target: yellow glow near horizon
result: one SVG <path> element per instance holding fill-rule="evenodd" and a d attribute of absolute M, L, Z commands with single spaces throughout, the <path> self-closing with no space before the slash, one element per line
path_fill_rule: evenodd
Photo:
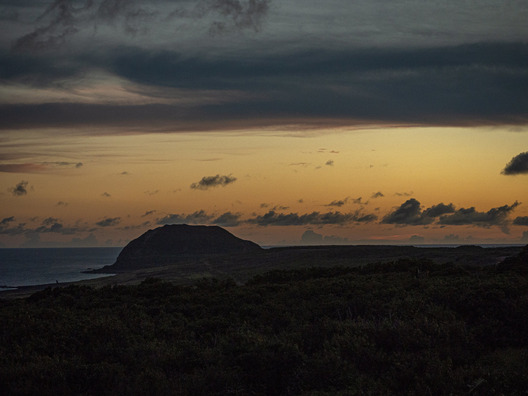
<path fill-rule="evenodd" d="M 528 194 L 527 176 L 503 176 L 500 172 L 512 157 L 528 148 L 527 134 L 481 128 L 414 128 L 384 128 L 352 131 L 338 130 L 296 136 L 266 131 L 84 136 L 45 134 L 45 139 L 35 133 L 17 135 L 3 150 L 14 152 L 15 148 L 24 152 L 15 163 L 47 163 L 47 171 L 39 173 L 2 173 L 2 218 L 13 216 L 21 223 L 31 218 L 58 218 L 67 225 L 81 221 L 92 224 L 105 218 L 120 218 L 120 227 L 132 226 L 170 214 L 187 214 L 201 210 L 218 215 L 225 212 L 240 213 L 245 219 L 276 207 L 278 212 L 299 213 L 360 210 L 377 215 L 380 219 L 412 196 L 425 207 L 443 203 L 482 211 L 523 200 Z M 419 234 L 439 238 L 450 233 L 499 238 L 505 236 L 499 228 L 487 229 L 475 227 L 401 227 L 373 223 L 338 227 L 326 226 L 322 233 L 357 239 L 397 239 Z M 245 226 L 238 228 L 246 234 L 269 243 L 298 238 L 303 228 Z M 199 182 L 202 177 L 216 174 L 237 177 L 236 183 L 203 191 L 191 189 L 190 184 Z M 123 240 L 135 236 L 139 232 L 107 228 L 96 232 Z M 26 196 L 14 197 L 8 190 L 22 180 L 27 180 L 30 189 Z M 515 209 L 513 216 L 528 216 L 528 201 Z M 57 162 L 82 163 L 81 167 L 53 165 Z M 336 200 L 347 201 L 342 207 L 327 205 Z M 518 227 L 511 231 L 516 239 L 525 228 Z M 141 218 L 144 213 L 156 210 L 155 217 Z M 375 192 L 383 192 L 384 198 L 370 198 Z M 361 204 L 353 202 L 361 197 Z"/>

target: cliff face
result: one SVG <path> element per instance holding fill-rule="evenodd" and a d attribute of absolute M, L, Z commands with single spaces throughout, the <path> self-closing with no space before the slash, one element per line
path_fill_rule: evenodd
<path fill-rule="evenodd" d="M 108 268 L 118 270 L 130 269 L 175 263 L 182 260 L 208 255 L 237 254 L 258 252 L 262 249 L 256 244 L 236 237 L 221 227 L 213 226 L 167 225 L 148 231 L 124 247 L 117 259 L 115 264 Z"/>

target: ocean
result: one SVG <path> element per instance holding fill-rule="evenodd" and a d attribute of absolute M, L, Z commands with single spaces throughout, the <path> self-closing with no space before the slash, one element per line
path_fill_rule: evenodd
<path fill-rule="evenodd" d="M 53 248 L 15 249 L 0 249 L 0 291 L 22 286 L 62 283 L 108 276 L 108 274 L 86 274 L 81 271 L 100 268 L 106 265 L 113 264 L 122 248 Z"/>

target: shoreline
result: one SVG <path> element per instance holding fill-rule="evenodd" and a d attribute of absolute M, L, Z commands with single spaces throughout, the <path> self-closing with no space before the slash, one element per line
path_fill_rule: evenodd
<path fill-rule="evenodd" d="M 4 290 L 0 290 L 0 299 L 8 299 L 29 297 L 30 295 L 48 288 L 67 287 L 71 285 L 85 285 L 95 287 L 101 287 L 118 283 L 120 283 L 116 275 L 112 274 L 107 274 L 109 275 L 97 278 L 81 280 L 77 281 L 54 283 L 42 284 L 34 285 L 18 286 Z"/>

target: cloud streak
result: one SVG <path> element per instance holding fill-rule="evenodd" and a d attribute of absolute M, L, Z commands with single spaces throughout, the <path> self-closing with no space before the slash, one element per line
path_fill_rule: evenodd
<path fill-rule="evenodd" d="M 257 52 L 238 57 L 197 53 L 192 55 L 172 50 L 155 50 L 129 46 L 104 49 L 95 54 L 91 53 L 60 59 L 60 55 L 0 54 L 0 61 L 6 65 L 0 76 L 5 83 L 27 82 L 57 84 L 65 79 L 74 79 L 93 70 L 102 70 L 124 81 L 124 86 L 148 87 L 142 94 L 150 96 L 149 90 L 170 98 L 175 89 L 198 95 L 194 104 L 161 103 L 158 95 L 151 96 L 149 104 L 127 103 L 47 103 L 27 104 L 13 103 L 0 106 L 1 128 L 6 129 L 110 125 L 118 127 L 137 126 L 175 130 L 195 130 L 230 129 L 275 125 L 356 125 L 371 122 L 392 124 L 467 125 L 526 124 L 528 111 L 525 93 L 528 89 L 528 43 L 481 43 L 456 46 L 419 49 L 323 49 L 319 48 L 281 53 Z M 457 88 L 452 90 L 452 81 L 458 81 Z"/>
<path fill-rule="evenodd" d="M 106 218 L 100 221 L 96 222 L 96 225 L 100 227 L 110 227 L 118 225 L 121 221 L 121 219 L 120 217 L 116 217 L 114 218 Z"/>
<path fill-rule="evenodd" d="M 79 162 L 75 163 L 69 162 L 44 162 L 40 163 L 33 163 L 11 164 L 0 164 L 0 172 L 7 173 L 40 173 L 54 170 L 57 167 L 70 167 L 79 168 L 83 166 L 83 163 Z"/>

